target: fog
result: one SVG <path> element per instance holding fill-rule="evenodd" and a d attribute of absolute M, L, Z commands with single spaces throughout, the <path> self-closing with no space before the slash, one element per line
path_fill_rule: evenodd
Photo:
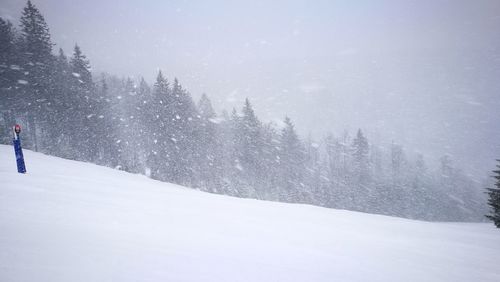
<path fill-rule="evenodd" d="M 500 157 L 500 79 L 500 1 L 313 1 L 217 1 L 73 1 L 39 0 L 34 2 L 43 14 L 50 28 L 53 42 L 70 54 L 75 42 L 79 45 L 90 60 L 94 73 L 105 72 L 121 76 L 144 77 L 151 83 L 160 68 L 170 80 L 177 77 L 196 99 L 206 92 L 218 110 L 241 107 L 246 96 L 252 101 L 259 116 L 265 120 L 281 120 L 286 115 L 290 116 L 303 136 L 310 134 L 319 140 L 329 130 L 339 135 L 345 128 L 353 134 L 361 127 L 370 139 L 388 143 L 392 141 L 403 144 L 408 153 L 422 152 L 430 161 L 448 153 L 457 164 L 475 177 L 482 178 L 494 167 L 494 160 Z M 16 23 L 26 2 L 22 0 L 1 0 L 0 15 Z"/>

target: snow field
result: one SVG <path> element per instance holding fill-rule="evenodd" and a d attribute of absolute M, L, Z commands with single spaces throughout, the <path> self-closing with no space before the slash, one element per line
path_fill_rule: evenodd
<path fill-rule="evenodd" d="M 302 205 L 277 203 L 208 194 L 180 186 L 152 180 L 146 177 L 85 163 L 61 159 L 24 150 L 28 174 L 22 175 L 16 172 L 13 147 L 0 145 L 0 282 L 23 281 L 500 281 L 500 231 L 489 223 L 432 223 Z"/>

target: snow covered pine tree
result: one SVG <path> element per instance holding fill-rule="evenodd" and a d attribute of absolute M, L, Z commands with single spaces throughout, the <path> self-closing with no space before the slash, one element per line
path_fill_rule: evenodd
<path fill-rule="evenodd" d="M 496 188 L 487 188 L 488 192 L 487 193 L 489 196 L 488 203 L 491 207 L 491 213 L 490 215 L 486 215 L 486 217 L 493 221 L 496 227 L 500 228 L 500 164 L 496 164 L 498 169 L 493 171 L 496 174 L 493 176 L 496 180 L 495 184 Z M 496 161 L 500 162 L 500 158 Z"/>

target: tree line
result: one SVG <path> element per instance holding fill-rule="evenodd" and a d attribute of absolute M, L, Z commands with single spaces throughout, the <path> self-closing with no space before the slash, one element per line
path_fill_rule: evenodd
<path fill-rule="evenodd" d="M 152 86 L 143 79 L 119 78 L 106 74 L 96 76 L 91 72 L 90 63 L 77 44 L 69 58 L 61 48 L 55 55 L 48 26 L 39 10 L 29 0 L 22 13 L 19 29 L 0 17 L 0 142 L 10 144 L 10 127 L 16 123 L 24 124 L 24 145 L 33 150 L 60 157 L 94 163 L 148 176 L 154 179 L 175 183 L 214 193 L 267 200 L 308 204 L 427 220 L 481 220 L 485 212 L 485 196 L 479 185 L 454 165 L 449 156 L 442 157 L 438 169 L 429 169 L 422 155 L 409 157 L 400 145 L 393 143 L 384 146 L 370 142 L 360 128 L 354 135 L 346 132 L 339 135 L 329 134 L 317 141 L 299 136 L 291 119 L 285 116 L 282 124 L 268 123 L 259 120 L 248 98 L 240 109 L 229 112 L 215 113 L 208 95 L 203 94 L 197 103 L 177 79 L 169 80 L 160 70 Z"/>

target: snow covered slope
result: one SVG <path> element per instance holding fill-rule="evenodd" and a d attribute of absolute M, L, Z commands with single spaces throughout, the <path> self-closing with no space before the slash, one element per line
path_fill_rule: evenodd
<path fill-rule="evenodd" d="M 21 281 L 480 281 L 500 281 L 500 231 L 491 224 L 451 223 L 431 223 L 308 206 L 249 200 L 209 194 L 94 165 L 61 159 L 27 151 L 25 155 L 28 175 L 16 174 L 13 147 L 1 145 L 0 150 L 0 282 Z"/>

